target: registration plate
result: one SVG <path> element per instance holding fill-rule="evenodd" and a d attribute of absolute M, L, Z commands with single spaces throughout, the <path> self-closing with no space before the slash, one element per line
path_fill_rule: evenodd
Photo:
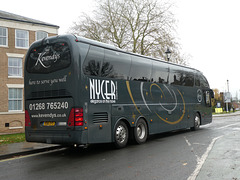
<path fill-rule="evenodd" d="M 43 126 L 55 126 L 55 122 L 49 121 L 45 121 L 43 124 Z"/>

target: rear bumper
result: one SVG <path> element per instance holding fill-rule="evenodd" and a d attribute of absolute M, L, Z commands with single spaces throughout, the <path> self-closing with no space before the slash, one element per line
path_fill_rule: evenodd
<path fill-rule="evenodd" d="M 87 135 L 86 131 L 46 131 L 28 130 L 26 128 L 25 133 L 27 143 L 28 142 L 35 142 L 51 144 L 74 145 L 72 144 L 87 144 Z"/>

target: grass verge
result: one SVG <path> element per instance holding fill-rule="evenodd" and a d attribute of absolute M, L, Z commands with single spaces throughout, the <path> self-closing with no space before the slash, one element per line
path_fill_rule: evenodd
<path fill-rule="evenodd" d="M 25 140 L 25 133 L 20 133 L 16 134 L 12 134 L 4 135 L 0 135 L 0 145 L 7 144 L 22 142 L 26 141 Z"/>

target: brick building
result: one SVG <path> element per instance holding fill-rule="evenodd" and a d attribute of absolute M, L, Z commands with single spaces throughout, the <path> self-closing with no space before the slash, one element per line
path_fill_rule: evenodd
<path fill-rule="evenodd" d="M 24 124 L 25 120 L 24 109 L 24 89 L 23 69 L 24 65 L 25 55 L 29 47 L 34 41 L 47 37 L 57 35 L 58 33 L 59 26 L 54 25 L 50 24 L 40 21 L 29 18 L 6 12 L 0 10 L 0 133 L 7 133 L 24 132 Z"/>

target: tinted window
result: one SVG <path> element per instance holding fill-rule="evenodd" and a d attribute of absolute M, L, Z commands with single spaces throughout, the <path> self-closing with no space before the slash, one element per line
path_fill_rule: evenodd
<path fill-rule="evenodd" d="M 105 52 L 105 57 L 103 62 L 102 73 L 103 74 L 107 77 L 119 79 L 123 79 L 127 80 L 129 76 L 129 73 L 131 65 L 131 56 L 127 54 L 106 49 Z"/>
<path fill-rule="evenodd" d="M 92 46 L 91 45 L 87 56 L 83 64 L 83 70 L 84 74 L 91 76 L 102 76 L 101 68 L 103 59 L 104 57 L 104 49 L 99 47 Z M 108 69 L 108 71 L 112 71 L 109 69 Z M 107 67 L 109 68 L 111 67 Z"/>
<path fill-rule="evenodd" d="M 56 71 L 67 67 L 70 65 L 71 59 L 70 51 L 69 47 L 66 43 L 60 42 L 62 43 L 58 43 L 50 44 L 36 48 L 31 49 L 31 51 L 27 60 L 27 71 L 31 73 L 48 73 Z"/>
<path fill-rule="evenodd" d="M 132 63 L 130 73 L 130 80 L 145 81 L 150 81 L 151 72 L 152 66 L 152 64 L 150 60 L 145 58 L 134 56 L 132 56 Z"/>
<path fill-rule="evenodd" d="M 208 82 L 204 76 L 202 75 L 200 75 L 200 86 L 203 87 L 209 88 L 209 86 Z"/>
<path fill-rule="evenodd" d="M 162 83 L 168 83 L 168 65 L 164 63 L 155 61 L 153 61 L 152 79 L 153 82 Z"/>
<path fill-rule="evenodd" d="M 195 86 L 200 86 L 200 80 L 198 75 L 196 73 L 195 75 Z"/>
<path fill-rule="evenodd" d="M 184 73 L 182 82 L 183 84 L 181 85 L 187 86 L 191 86 L 191 88 L 194 84 L 194 73 L 188 69 L 184 69 Z"/>
<path fill-rule="evenodd" d="M 194 84 L 194 76 L 193 72 L 192 72 L 188 69 L 180 67 L 174 67 L 170 68 L 170 73 L 169 78 L 170 84 L 174 85 L 189 86 L 193 86 Z"/>
<path fill-rule="evenodd" d="M 176 67 L 170 67 L 169 79 L 169 83 L 172 85 L 183 85 L 183 80 L 184 76 L 185 76 L 183 72 L 180 68 L 178 69 L 173 69 Z"/>
<path fill-rule="evenodd" d="M 199 86 L 209 88 L 209 86 L 208 82 L 205 77 L 201 74 L 196 74 L 195 83 L 196 86 Z"/>

